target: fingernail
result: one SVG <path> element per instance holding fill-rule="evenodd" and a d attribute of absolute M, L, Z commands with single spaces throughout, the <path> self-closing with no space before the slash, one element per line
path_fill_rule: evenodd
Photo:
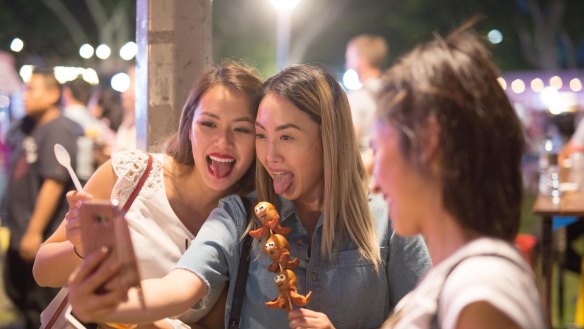
<path fill-rule="evenodd" d="M 108 253 L 109 249 L 107 246 L 103 246 L 100 248 L 100 252 L 103 253 Z"/>

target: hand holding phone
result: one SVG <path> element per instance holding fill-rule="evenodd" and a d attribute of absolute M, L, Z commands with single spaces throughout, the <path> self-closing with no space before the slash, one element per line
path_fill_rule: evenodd
<path fill-rule="evenodd" d="M 88 255 L 104 247 L 107 247 L 114 261 L 121 266 L 117 279 L 119 284 L 124 286 L 119 288 L 140 287 L 140 277 L 130 233 L 123 211 L 113 204 L 108 200 L 89 200 L 82 203 L 79 209 L 81 225 L 81 235 L 85 255 Z M 100 290 L 104 291 L 104 286 Z"/>

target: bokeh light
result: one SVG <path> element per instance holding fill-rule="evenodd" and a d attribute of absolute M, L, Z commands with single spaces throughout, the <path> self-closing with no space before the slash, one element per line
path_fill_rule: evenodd
<path fill-rule="evenodd" d="M 343 78 L 343 85 L 349 90 L 356 90 L 362 87 L 362 84 L 359 79 L 358 75 L 356 71 L 352 69 L 349 69 L 344 73 Z"/>
<path fill-rule="evenodd" d="M 117 91 L 120 92 L 124 92 L 129 88 L 130 84 L 130 78 L 128 74 L 123 72 L 122 72 L 115 74 L 112 78 L 110 83 L 112 88 Z"/>
<path fill-rule="evenodd" d="M 490 43 L 491 42 L 493 44 L 497 44 L 501 43 L 503 39 L 503 35 L 500 30 L 496 29 L 492 29 L 492 30 L 488 32 L 487 36 Z"/>
<path fill-rule="evenodd" d="M 131 41 L 125 44 L 120 50 L 119 54 L 122 59 L 126 60 L 130 60 L 136 56 L 138 49 L 138 48 L 135 42 Z"/>
<path fill-rule="evenodd" d="M 79 52 L 80 56 L 83 58 L 88 59 L 92 57 L 94 52 L 94 48 L 90 45 L 88 44 L 84 44 L 80 47 Z"/>
<path fill-rule="evenodd" d="M 98 58 L 103 60 L 107 59 L 111 55 L 111 51 L 110 47 L 104 44 L 100 44 L 96 49 L 96 55 Z"/>
<path fill-rule="evenodd" d="M 21 39 L 17 38 L 14 38 L 11 43 L 10 45 L 10 49 L 15 52 L 19 52 L 23 49 L 24 45 L 24 43 Z"/>

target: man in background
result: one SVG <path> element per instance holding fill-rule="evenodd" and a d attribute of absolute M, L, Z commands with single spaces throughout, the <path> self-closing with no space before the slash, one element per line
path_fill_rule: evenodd
<path fill-rule="evenodd" d="M 78 151 L 76 172 L 82 182 L 86 182 L 93 173 L 97 167 L 93 152 L 94 144 L 100 137 L 104 128 L 104 124 L 92 115 L 88 108 L 88 102 L 93 92 L 93 87 L 80 76 L 64 84 L 62 96 L 63 112 L 64 116 L 79 124 L 83 128 L 84 136 L 77 140 Z"/>
<path fill-rule="evenodd" d="M 348 99 L 350 104 L 355 131 L 361 152 L 361 155 L 368 173 L 371 174 L 373 163 L 373 153 L 370 146 L 372 124 L 376 108 L 375 94 L 380 90 L 381 82 L 382 68 L 388 56 L 388 46 L 385 40 L 380 36 L 365 34 L 353 37 L 348 43 L 345 54 L 346 62 L 346 68 L 354 70 L 357 74 L 362 85 L 360 89 L 348 93 Z"/>
<path fill-rule="evenodd" d="M 6 136 L 6 143 L 10 151 L 8 181 L 2 203 L 2 218 L 5 219 L 10 232 L 10 239 L 4 266 L 4 282 L 6 293 L 23 317 L 25 328 L 36 329 L 40 327 L 40 314 L 59 290 L 39 287 L 32 276 L 32 267 L 35 256 L 41 244 L 58 226 L 68 209 L 65 193 L 74 187 L 66 169 L 57 162 L 54 153 L 54 143 L 61 143 L 69 152 L 74 166 L 77 153 L 77 139 L 84 133 L 79 125 L 63 116 L 59 107 L 61 95 L 61 86 L 55 78 L 52 70 L 36 69 L 33 73 L 24 92 L 24 100 L 25 116 L 12 124 Z"/>

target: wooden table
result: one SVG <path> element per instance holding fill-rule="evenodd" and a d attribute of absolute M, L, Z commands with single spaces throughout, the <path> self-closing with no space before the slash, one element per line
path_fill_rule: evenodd
<path fill-rule="evenodd" d="M 533 212 L 538 215 L 542 216 L 542 223 L 541 232 L 542 236 L 541 247 L 541 271 L 543 288 L 542 295 L 544 307 L 548 321 L 551 328 L 551 320 L 552 280 L 552 247 L 553 231 L 552 233 L 553 216 L 574 216 L 584 218 L 584 187 L 579 190 L 574 192 L 564 192 L 556 203 L 551 197 L 540 195 L 537 198 L 533 208 Z"/>

